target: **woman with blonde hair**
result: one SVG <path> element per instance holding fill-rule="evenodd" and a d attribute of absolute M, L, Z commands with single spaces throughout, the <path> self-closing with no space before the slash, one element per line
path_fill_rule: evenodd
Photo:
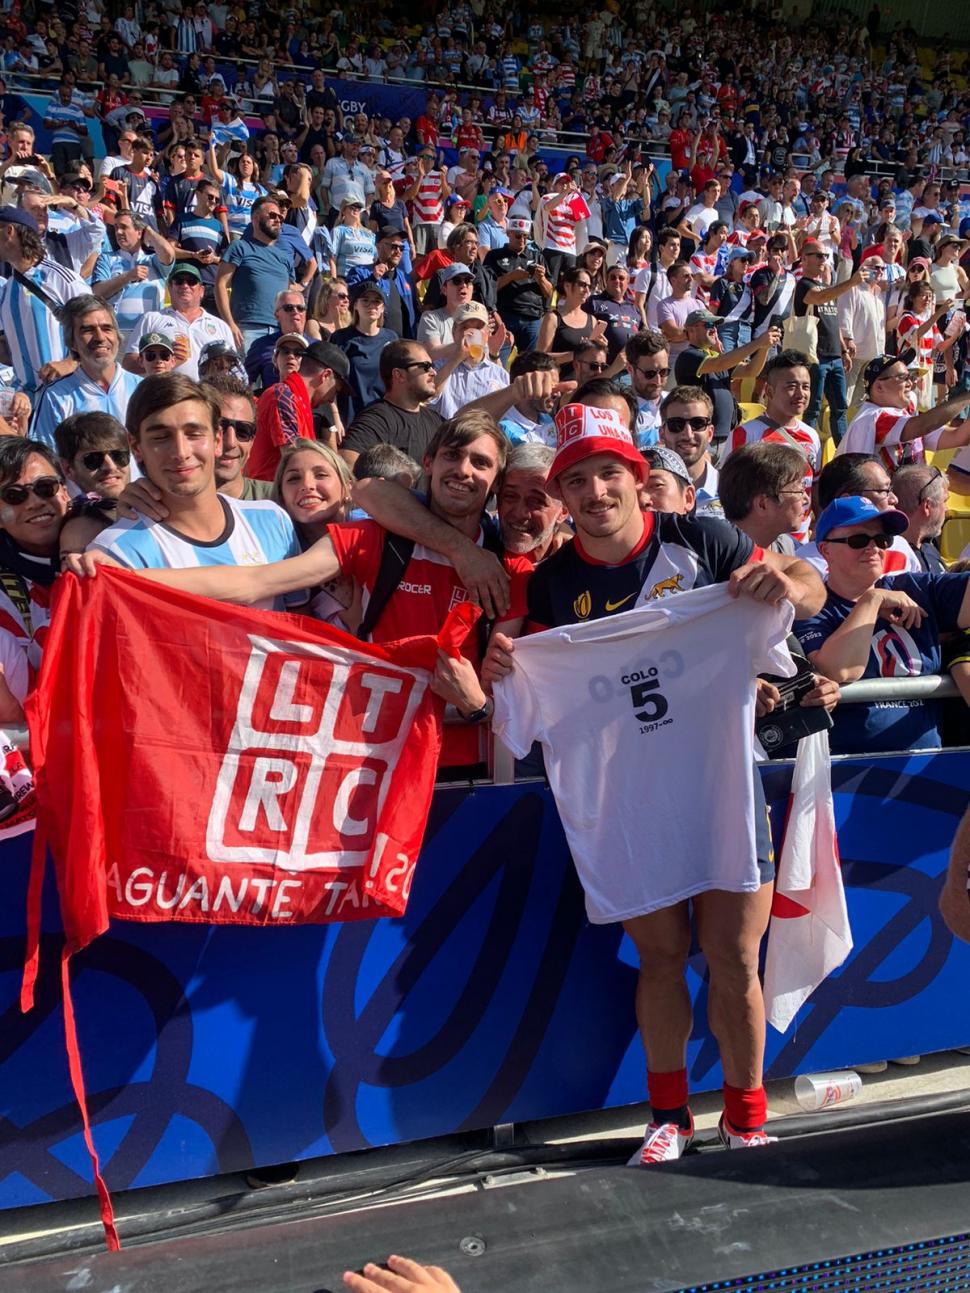
<path fill-rule="evenodd" d="M 348 284 L 345 279 L 338 276 L 322 283 L 311 311 L 307 324 L 306 335 L 315 340 L 329 340 L 334 332 L 351 327 L 353 323 L 353 317 L 350 309 Z"/>
<path fill-rule="evenodd" d="M 305 550 L 326 534 L 330 524 L 344 520 L 349 510 L 352 478 L 346 463 L 334 449 L 316 441 L 299 438 L 281 449 L 279 462 L 273 482 L 272 499 L 285 510 L 293 522 L 301 547 Z M 361 618 L 360 600 L 352 578 L 338 577 L 307 591 L 305 601 L 299 605 L 288 601 L 288 608 L 351 631 L 355 629 Z"/>

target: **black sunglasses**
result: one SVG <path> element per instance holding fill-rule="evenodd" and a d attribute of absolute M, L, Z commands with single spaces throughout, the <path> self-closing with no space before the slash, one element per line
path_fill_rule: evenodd
<path fill-rule="evenodd" d="M 416 368 L 426 373 L 431 371 L 434 367 L 433 361 L 411 361 L 401 366 L 404 370 Z"/>
<path fill-rule="evenodd" d="M 604 362 L 589 362 L 580 360 L 579 362 L 592 371 L 597 372 L 602 372 L 606 370 L 608 366 L 608 364 Z"/>
<path fill-rule="evenodd" d="M 846 537 L 838 538 L 830 538 L 824 541 L 832 543 L 843 544 L 856 551 L 861 551 L 873 543 L 879 550 L 886 550 L 892 545 L 892 537 L 884 533 L 876 534 L 857 533 Z"/>
<path fill-rule="evenodd" d="M 636 371 L 643 377 L 649 380 L 657 378 L 666 379 L 671 371 L 669 367 L 661 368 L 645 368 L 637 367 Z"/>
<path fill-rule="evenodd" d="M 712 419 L 708 416 L 680 417 L 668 417 L 664 424 L 665 429 L 674 434 L 681 434 L 686 430 L 701 431 L 712 425 Z"/>
<path fill-rule="evenodd" d="M 141 353 L 141 358 L 146 362 L 150 363 L 167 360 L 173 357 L 173 352 L 161 349 L 149 349 Z"/>
<path fill-rule="evenodd" d="M 26 485 L 18 484 L 11 484 L 0 488 L 0 500 L 15 507 L 24 503 L 31 493 L 42 499 L 49 500 L 54 498 L 63 486 L 59 478 L 46 476 L 38 478 Z"/>
<path fill-rule="evenodd" d="M 305 304 L 284 304 L 280 306 L 280 309 L 285 312 L 305 312 L 306 308 Z"/>
<path fill-rule="evenodd" d="M 129 464 L 131 455 L 129 449 L 111 449 L 107 450 L 94 450 L 81 454 L 81 461 L 85 469 L 90 472 L 96 471 L 103 465 L 105 458 L 109 458 L 114 465 L 119 468 L 126 468 Z"/>
<path fill-rule="evenodd" d="M 190 276 L 174 276 L 169 279 L 170 284 L 175 285 L 191 285 L 189 286 L 201 285 L 200 280 Z"/>
<path fill-rule="evenodd" d="M 251 441 L 256 436 L 257 424 L 253 421 L 244 421 L 233 418 L 219 417 L 219 428 L 224 432 L 230 428 L 234 428 L 237 439 L 244 441 Z"/>

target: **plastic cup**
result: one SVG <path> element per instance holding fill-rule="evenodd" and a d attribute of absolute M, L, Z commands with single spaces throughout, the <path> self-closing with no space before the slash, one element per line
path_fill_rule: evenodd
<path fill-rule="evenodd" d="M 858 1073 L 849 1070 L 802 1075 L 795 1079 L 794 1090 L 796 1098 L 801 1108 L 807 1112 L 816 1111 L 849 1101 L 861 1091 L 862 1081 Z"/>
<path fill-rule="evenodd" d="M 468 346 L 468 355 L 472 362 L 476 364 L 480 363 L 484 357 L 485 349 L 485 340 L 483 330 L 473 330 L 467 334 Z"/>

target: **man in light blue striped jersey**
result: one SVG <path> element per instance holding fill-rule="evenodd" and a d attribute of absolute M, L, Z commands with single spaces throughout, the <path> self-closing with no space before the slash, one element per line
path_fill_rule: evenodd
<path fill-rule="evenodd" d="M 75 362 L 69 355 L 58 315 L 59 308 L 73 297 L 89 295 L 89 288 L 76 272 L 56 262 L 47 255 L 42 235 L 34 216 L 17 207 L 4 206 L 0 208 L 0 259 L 9 263 L 11 273 L 0 289 L 0 327 L 5 335 L 17 386 L 32 395 L 41 383 L 54 380 L 75 368 Z"/>
<path fill-rule="evenodd" d="M 61 310 L 65 343 L 78 362 L 77 371 L 43 388 L 37 403 L 30 435 L 51 447 L 55 445 L 55 428 L 73 413 L 102 411 L 124 422 L 128 401 L 142 378 L 125 370 L 118 362 L 120 340 L 117 322 L 110 305 L 92 294 L 71 299 Z"/>
<path fill-rule="evenodd" d="M 117 252 L 102 252 L 94 267 L 92 292 L 112 304 L 120 331 L 124 337 L 146 313 L 162 309 L 168 276 L 175 261 L 175 248 L 161 233 L 130 212 L 117 214 L 114 225 L 114 232 Z"/>

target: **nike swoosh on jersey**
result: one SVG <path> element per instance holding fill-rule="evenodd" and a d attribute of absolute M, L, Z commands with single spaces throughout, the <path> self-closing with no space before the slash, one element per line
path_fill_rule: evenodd
<path fill-rule="evenodd" d="M 608 600 L 605 603 L 605 609 L 608 613 L 618 609 L 638 594 L 634 592 L 615 602 L 612 602 Z"/>

